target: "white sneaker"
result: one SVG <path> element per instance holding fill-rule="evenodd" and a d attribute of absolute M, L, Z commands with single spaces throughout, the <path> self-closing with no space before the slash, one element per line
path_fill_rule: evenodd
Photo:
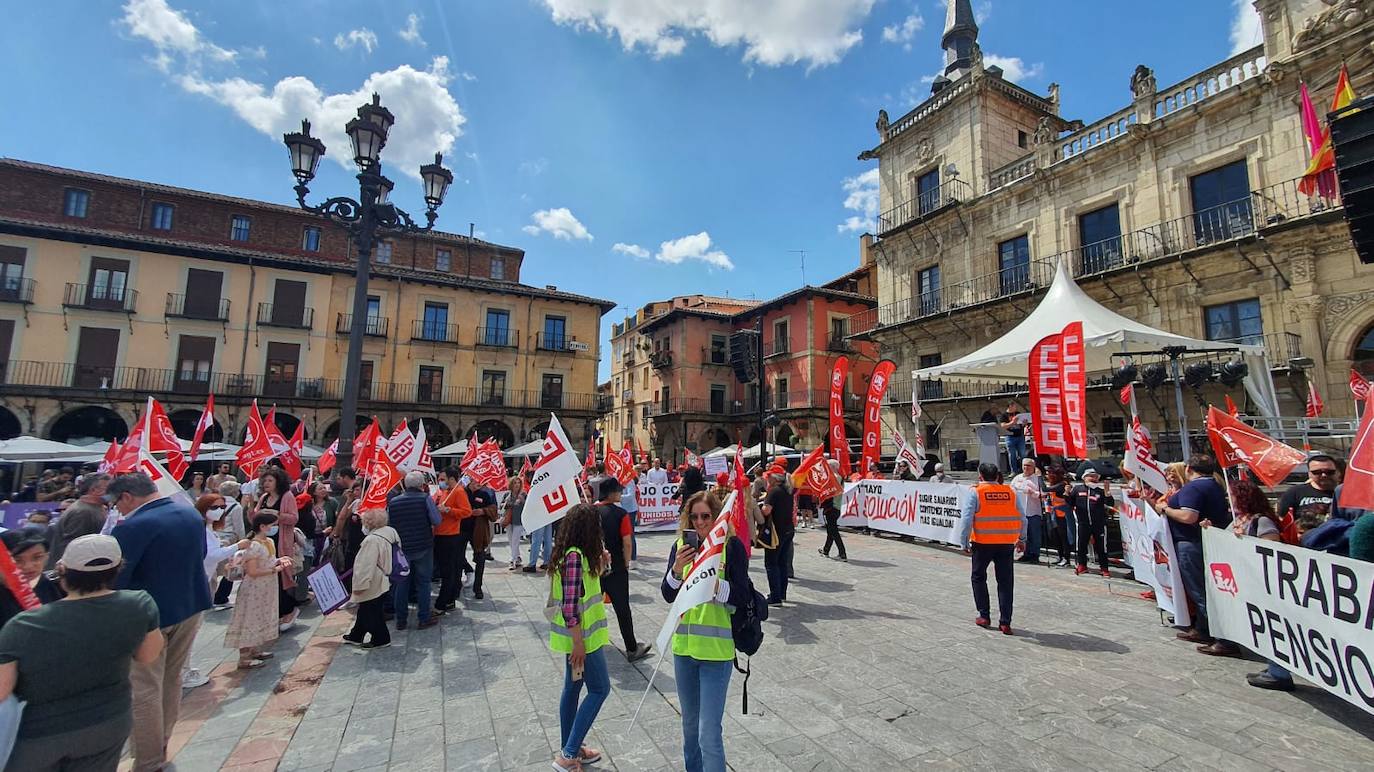
<path fill-rule="evenodd" d="M 628 569 L 631 571 L 638 571 L 637 565 L 637 561 L 632 560 L 628 562 Z"/>
<path fill-rule="evenodd" d="M 222 611 L 234 608 L 232 603 L 227 603 L 225 604 L 217 604 L 213 606 L 213 611 Z"/>
<path fill-rule="evenodd" d="M 295 627 L 296 623 L 295 621 L 291 621 L 293 622 L 282 623 L 278 625 L 279 631 L 280 633 L 284 633 L 289 631 Z"/>
<path fill-rule="evenodd" d="M 201 673 L 198 668 L 191 667 L 183 668 L 181 682 L 183 689 L 190 689 L 205 685 L 211 681 L 209 677 Z"/>

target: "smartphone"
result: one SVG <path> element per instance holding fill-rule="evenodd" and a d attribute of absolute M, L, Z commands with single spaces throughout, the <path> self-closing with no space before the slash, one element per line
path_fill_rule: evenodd
<path fill-rule="evenodd" d="M 700 544 L 701 540 L 698 532 L 689 530 L 684 532 L 683 536 L 685 544 L 691 547 L 695 550 L 700 548 Z"/>
<path fill-rule="evenodd" d="M 579 665 L 572 667 L 571 673 L 573 682 L 581 681 L 583 679 L 584 667 Z"/>

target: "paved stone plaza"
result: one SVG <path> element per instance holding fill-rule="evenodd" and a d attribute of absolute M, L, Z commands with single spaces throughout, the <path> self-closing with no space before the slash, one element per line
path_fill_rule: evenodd
<path fill-rule="evenodd" d="M 1287 695 L 1250 688 L 1243 678 L 1257 663 L 1206 657 L 1176 639 L 1134 582 L 1019 565 L 1015 638 L 973 626 L 966 557 L 952 551 L 890 539 L 849 535 L 849 564 L 817 556 L 823 532 L 801 531 L 789 603 L 764 624 L 768 638 L 753 665 L 747 717 L 740 714 L 740 676 L 733 679 L 725 726 L 727 757 L 734 770 L 895 770 L 912 768 L 1055 769 L 1374 769 L 1374 720 L 1310 685 Z M 338 635 L 351 621 L 346 611 L 322 621 L 317 613 L 278 643 L 268 667 L 240 675 L 220 641 L 228 612 L 208 613 L 192 662 L 214 676 L 212 683 L 188 693 L 174 743 L 176 770 L 547 770 L 560 733 L 556 714 L 562 665 L 547 649 L 542 609 L 548 580 L 506 571 L 504 563 L 490 565 L 485 600 L 471 599 L 434 629 L 396 633 L 394 647 L 369 653 L 339 645 Z M 618 628 L 612 623 L 612 693 L 588 741 L 607 754 L 598 769 L 639 770 L 681 769 L 680 732 L 670 661 L 663 664 L 637 726 L 628 726 L 657 656 L 633 666 L 623 660 Z M 667 612 L 657 588 L 670 537 L 664 533 L 641 539 L 640 570 L 633 591 L 638 635 L 652 641 Z M 761 555 L 754 556 L 753 579 L 765 586 Z"/>

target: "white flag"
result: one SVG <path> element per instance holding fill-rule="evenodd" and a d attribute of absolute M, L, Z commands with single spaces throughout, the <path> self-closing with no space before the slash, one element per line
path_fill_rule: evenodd
<path fill-rule="evenodd" d="M 421 420 L 415 437 L 414 446 L 406 461 L 405 470 L 410 471 L 420 471 L 432 475 L 436 473 L 427 443 L 427 439 L 424 425 Z"/>
<path fill-rule="evenodd" d="M 528 530 L 533 531 L 562 518 L 573 505 L 580 502 L 581 498 L 576 479 L 583 469 L 556 416 L 551 415 L 551 422 L 543 443 L 541 456 L 532 473 L 527 501 L 522 517 L 523 526 Z"/>
<path fill-rule="evenodd" d="M 922 415 L 922 411 L 918 397 L 919 380 L 913 379 L 912 388 L 911 411 L 911 417 L 913 424 L 917 427 L 916 432 L 919 440 L 920 431 L 919 428 L 919 420 Z"/>
<path fill-rule="evenodd" d="M 385 452 L 388 458 L 402 471 L 408 471 L 406 463 L 412 455 L 416 445 L 415 440 L 408 427 L 407 422 L 404 418 L 385 445 Z"/>
<path fill-rule="evenodd" d="M 165 498 L 185 494 L 184 490 L 166 469 L 148 451 L 145 443 L 139 447 L 138 470 L 148 475 L 150 479 L 154 482 L 161 497 Z"/>

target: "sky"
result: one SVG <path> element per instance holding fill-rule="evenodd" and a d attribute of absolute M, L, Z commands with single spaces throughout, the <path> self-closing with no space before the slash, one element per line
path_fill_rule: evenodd
<path fill-rule="evenodd" d="M 855 158 L 876 143 L 874 122 L 881 107 L 895 120 L 929 95 L 929 80 L 941 70 L 944 2 L 930 0 L 351 0 L 54 0 L 11 5 L 0 33 L 0 66 L 13 75 L 7 98 L 16 109 L 0 135 L 0 155 L 291 205 L 293 181 L 280 137 L 307 116 L 329 148 L 312 190 L 320 196 L 357 192 L 342 126 L 375 90 L 397 119 L 382 158 L 397 186 L 391 200 L 416 215 L 423 211 L 417 169 L 440 150 L 456 177 L 437 226 L 526 250 L 521 281 L 612 300 L 619 306 L 603 318 L 603 342 L 612 323 L 650 300 L 694 292 L 764 299 L 836 277 L 858 266 L 858 236 L 873 227 L 877 198 L 875 165 Z M 1250 0 L 1153 0 L 1145 6 L 1096 0 L 973 0 L 985 60 L 1034 93 L 1060 83 L 1062 114 L 1089 123 L 1130 103 L 1129 78 L 1137 63 L 1151 66 L 1163 87 L 1261 42 Z M 608 378 L 610 355 L 605 348 L 600 376 Z"/>

